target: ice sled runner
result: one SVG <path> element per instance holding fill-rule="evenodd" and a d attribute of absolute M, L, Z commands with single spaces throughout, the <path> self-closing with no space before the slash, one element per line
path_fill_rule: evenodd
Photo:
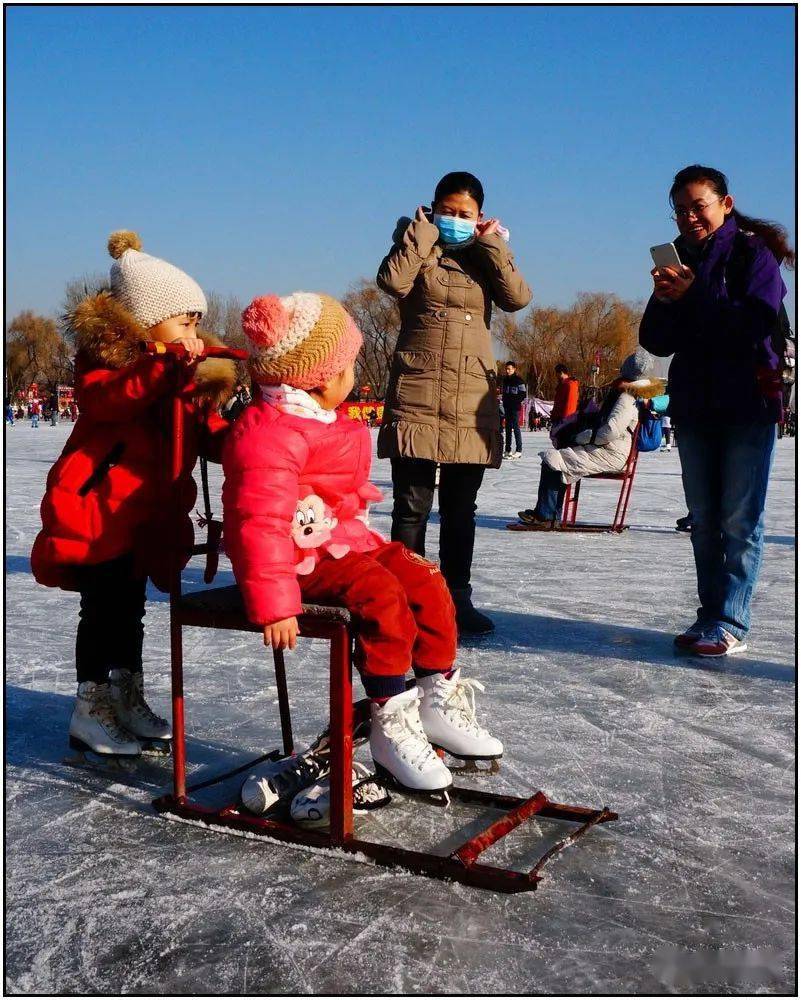
<path fill-rule="evenodd" d="M 363 741 L 371 720 L 368 699 L 353 703 L 352 680 L 353 647 L 358 627 L 344 608 L 306 605 L 298 619 L 301 638 L 325 639 L 330 646 L 329 727 L 308 751 L 288 761 L 295 750 L 283 652 L 273 653 L 283 747 L 197 783 L 187 786 L 183 686 L 183 628 L 194 627 L 262 633 L 261 627 L 247 620 L 237 587 L 223 587 L 182 595 L 180 571 L 173 572 L 170 599 L 170 637 L 172 685 L 173 789 L 153 801 L 154 808 L 163 816 L 204 825 L 209 828 L 357 856 L 360 861 L 506 893 L 534 890 L 540 881 L 543 866 L 595 826 L 618 818 L 607 808 L 589 808 L 552 802 L 542 790 L 524 798 L 455 784 L 447 790 L 451 800 L 476 807 L 476 812 L 497 811 L 497 816 L 488 825 L 444 854 L 361 838 L 354 830 L 354 812 L 392 805 L 389 796 L 362 765 L 353 761 L 354 742 Z M 482 862 L 482 854 L 512 831 L 534 817 L 571 824 L 572 830 L 551 846 L 529 870 L 519 871 Z M 240 774 L 243 781 L 260 765 L 266 765 L 265 812 L 259 815 L 259 806 L 246 806 L 240 780 L 231 788 L 231 778 Z M 183 411 L 177 398 L 173 407 L 171 475 L 177 483 L 182 467 L 183 441 Z M 205 522 L 213 530 L 208 543 L 193 547 L 193 555 L 206 555 L 214 565 L 220 531 L 210 512 L 207 487 Z M 294 786 L 290 773 L 305 771 L 310 783 L 303 790 Z M 241 360 L 244 352 L 217 348 L 208 353 Z M 170 352 L 154 357 L 154 363 L 171 363 Z M 431 808 L 425 799 L 415 800 L 416 808 Z M 218 792 L 217 800 L 209 804 L 209 790 Z"/>

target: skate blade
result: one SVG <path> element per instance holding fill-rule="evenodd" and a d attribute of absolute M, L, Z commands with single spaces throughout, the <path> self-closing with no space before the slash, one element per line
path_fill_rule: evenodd
<path fill-rule="evenodd" d="M 449 788 L 434 790 L 416 789 L 405 786 L 383 766 L 374 761 L 376 772 L 376 779 L 384 788 L 396 791 L 400 794 L 411 797 L 422 799 L 430 804 L 446 808 L 450 803 Z"/>
<path fill-rule="evenodd" d="M 172 752 L 172 740 L 139 740 L 142 750 L 142 755 L 152 758 L 165 758 L 170 756 Z"/>
<path fill-rule="evenodd" d="M 489 776 L 498 774 L 500 771 L 500 763 L 498 759 L 478 760 L 467 760 L 459 762 L 458 757 L 456 763 L 446 763 L 452 774 L 465 775 Z"/>
<path fill-rule="evenodd" d="M 136 769 L 136 763 L 139 757 L 125 757 L 113 755 L 96 754 L 90 751 L 73 750 L 62 759 L 63 763 L 69 766 L 109 774 L 132 774 Z"/>
<path fill-rule="evenodd" d="M 134 770 L 140 754 L 129 755 L 113 754 L 104 754 L 93 750 L 89 745 L 79 738 L 69 734 L 68 743 L 70 751 L 63 759 L 64 763 L 74 766 L 108 771 L 129 773 Z"/>
<path fill-rule="evenodd" d="M 445 763 L 452 774 L 465 775 L 494 775 L 500 772 L 500 758 L 463 758 L 453 754 L 440 747 L 434 746 L 435 752 Z"/>

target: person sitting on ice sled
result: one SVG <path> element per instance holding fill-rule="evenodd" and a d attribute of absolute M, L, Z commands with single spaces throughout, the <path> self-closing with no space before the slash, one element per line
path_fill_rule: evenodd
<path fill-rule="evenodd" d="M 362 334 L 340 303 L 326 295 L 298 292 L 282 299 L 272 295 L 256 298 L 242 314 L 256 398 L 233 426 L 223 450 L 224 539 L 249 619 L 263 627 L 264 644 L 275 649 L 294 648 L 302 602 L 342 605 L 359 624 L 356 663 L 371 704 L 370 749 L 378 771 L 401 787 L 418 792 L 441 792 L 452 784 L 452 775 L 430 744 L 461 758 L 498 759 L 503 745 L 476 722 L 474 706 L 475 681 L 462 680 L 455 665 L 457 640 L 454 605 L 440 569 L 399 543 L 388 543 L 368 525 L 367 504 L 382 495 L 369 481 L 372 437 L 364 425 L 334 411 L 354 386 L 354 361 L 362 345 Z M 405 676 L 413 667 L 418 685 L 406 691 Z"/>
<path fill-rule="evenodd" d="M 625 468 L 631 449 L 632 436 L 640 419 L 638 401 L 652 398 L 662 392 L 662 381 L 648 375 L 654 360 L 641 347 L 636 352 L 625 359 L 621 366 L 619 377 L 613 381 L 600 408 L 593 411 L 585 410 L 571 423 L 563 423 L 556 433 L 556 447 L 540 452 L 542 460 L 536 507 L 518 512 L 519 520 L 529 528 L 550 530 L 561 515 L 567 484 L 575 483 L 584 477 L 604 473 L 619 473 Z"/>
<path fill-rule="evenodd" d="M 223 435 L 230 425 L 215 413 L 234 388 L 235 368 L 232 362 L 211 358 L 196 364 L 204 345 L 220 343 L 196 328 L 206 308 L 206 297 L 193 279 L 173 265 L 144 253 L 135 232 L 112 233 L 107 246 L 113 259 L 109 289 L 83 299 L 69 319 L 76 338 L 75 381 L 80 414 L 62 453 L 49 473 L 41 511 L 43 525 L 30 554 L 33 575 L 40 584 L 80 592 L 81 600 L 76 642 L 77 698 L 69 726 L 70 744 L 75 749 L 109 757 L 137 757 L 143 748 L 169 749 L 171 725 L 152 711 L 143 697 L 142 648 L 147 576 L 162 590 L 169 590 L 169 566 L 164 563 L 178 540 L 189 556 L 194 536 L 188 515 L 197 495 L 191 473 L 200 448 L 218 459 Z M 169 409 L 177 383 L 186 413 L 185 462 L 180 490 L 182 509 L 175 513 L 163 495 L 169 470 Z M 140 341 L 183 344 L 190 358 L 177 370 L 140 353 Z"/>

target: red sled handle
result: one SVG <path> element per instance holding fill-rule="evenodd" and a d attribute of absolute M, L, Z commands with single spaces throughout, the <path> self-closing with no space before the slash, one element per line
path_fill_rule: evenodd
<path fill-rule="evenodd" d="M 188 356 L 188 352 L 183 345 L 175 343 L 165 343 L 149 341 L 141 341 L 139 346 L 142 352 L 153 356 L 170 356 L 178 358 L 184 358 Z M 206 346 L 199 358 L 222 358 L 237 361 L 245 361 L 249 358 L 247 351 L 223 346 Z"/>
<path fill-rule="evenodd" d="M 201 463 L 202 474 L 204 478 L 204 496 L 206 500 L 206 515 L 201 522 L 201 526 L 207 526 L 207 543 L 205 547 L 207 558 L 204 580 L 207 584 L 212 582 L 218 567 L 218 552 L 222 531 L 222 524 L 214 520 L 210 510 L 207 487 L 205 479 L 205 466 Z M 172 399 L 172 420 L 171 481 L 173 485 L 178 483 L 182 474 L 184 442 L 184 410 L 180 395 L 176 392 Z M 140 351 L 156 360 L 165 361 L 169 359 L 176 361 L 188 357 L 189 353 L 182 344 L 147 341 L 140 341 L 139 345 Z M 206 358 L 222 358 L 237 361 L 246 361 L 249 355 L 245 350 L 221 346 L 210 346 L 206 345 L 198 360 Z M 180 572 L 175 572 L 171 586 L 171 594 L 180 594 Z"/>

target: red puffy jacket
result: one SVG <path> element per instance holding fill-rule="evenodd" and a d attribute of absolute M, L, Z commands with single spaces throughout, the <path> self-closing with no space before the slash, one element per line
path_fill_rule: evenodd
<path fill-rule="evenodd" d="M 224 486 L 223 493 L 225 551 L 231 560 L 249 620 L 262 625 L 295 616 L 301 611 L 301 593 L 296 570 L 299 555 L 292 534 L 298 501 L 313 495 L 320 498 L 338 522 L 331 533 L 331 542 L 357 552 L 372 551 L 384 542 L 368 526 L 364 517 L 368 501 L 380 498 L 380 492 L 368 481 L 373 449 L 369 429 L 339 413 L 335 422 L 328 424 L 282 412 L 260 398 L 246 409 L 231 429 L 223 449 Z"/>
<path fill-rule="evenodd" d="M 163 590 L 168 590 L 170 558 L 177 542 L 188 553 L 194 533 L 188 514 L 194 506 L 197 490 L 191 474 L 200 450 L 219 460 L 223 435 L 230 425 L 216 414 L 216 406 L 230 395 L 235 379 L 235 367 L 229 360 L 209 359 L 176 375 L 177 368 L 140 354 L 139 342 L 148 338 L 145 331 L 110 293 L 103 292 L 80 303 L 71 319 L 76 335 L 76 393 L 80 414 L 62 453 L 50 471 L 41 507 L 42 527 L 31 552 L 32 572 L 39 583 L 68 590 L 78 589 L 73 568 L 103 562 L 134 551 L 138 570 Z M 184 465 L 180 485 L 174 494 L 170 489 L 170 401 L 177 388 L 184 402 L 185 422 Z M 200 334 L 207 343 L 219 343 L 209 334 Z"/>

